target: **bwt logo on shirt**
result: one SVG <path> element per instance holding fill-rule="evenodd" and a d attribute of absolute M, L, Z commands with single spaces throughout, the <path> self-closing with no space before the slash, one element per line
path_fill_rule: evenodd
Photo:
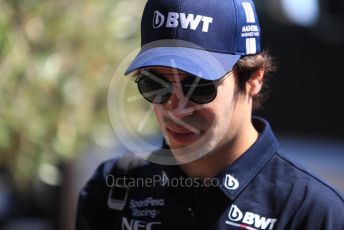
<path fill-rule="evenodd" d="M 198 25 L 202 24 L 202 32 L 208 32 L 209 28 L 209 25 L 213 22 L 213 18 L 211 17 L 204 16 L 200 15 L 189 14 L 173 12 L 169 12 L 167 16 L 166 23 L 165 22 L 165 16 L 161 13 L 158 11 L 154 11 L 153 24 L 153 29 L 157 29 L 163 26 L 163 25 L 167 28 L 176 28 L 180 26 L 184 29 L 188 29 L 195 30 L 200 26 Z"/>
<path fill-rule="evenodd" d="M 232 226 L 235 226 L 250 230 L 267 229 L 272 230 L 274 226 L 277 221 L 277 219 L 267 218 L 251 212 L 246 212 L 244 215 L 243 213 L 236 205 L 232 205 L 228 214 L 228 217 L 230 221 L 226 221 L 225 223 Z"/>

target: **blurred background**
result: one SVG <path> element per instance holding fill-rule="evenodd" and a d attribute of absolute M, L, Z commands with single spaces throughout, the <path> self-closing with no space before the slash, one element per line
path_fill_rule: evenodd
<path fill-rule="evenodd" d="M 107 107 L 109 86 L 116 68 L 128 54 L 139 47 L 140 19 L 146 0 L 105 0 L 98 2 L 89 0 L 57 1 L 27 0 L 0 0 L 0 229 L 11 230 L 31 229 L 42 230 L 73 230 L 77 193 L 101 161 L 120 155 L 126 150 L 116 134 L 110 120 Z M 344 50 L 344 2 L 339 0 L 262 0 L 256 2 L 263 31 L 263 46 L 275 56 L 279 66 L 278 71 L 270 78 L 270 96 L 263 109 L 255 113 L 268 119 L 281 142 L 282 149 L 344 193 L 344 130 L 343 87 L 341 83 L 344 74 L 341 70 Z M 134 107 L 145 110 L 147 105 L 141 106 L 142 101 L 137 101 Z M 134 93 L 134 89 L 129 87 L 129 92 Z M 155 128 L 149 133 L 157 133 Z"/>

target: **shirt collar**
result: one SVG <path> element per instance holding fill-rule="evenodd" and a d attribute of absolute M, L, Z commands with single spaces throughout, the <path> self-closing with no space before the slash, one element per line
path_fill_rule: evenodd
<path fill-rule="evenodd" d="M 240 193 L 250 182 L 258 173 L 271 158 L 280 146 L 272 131 L 268 122 L 261 118 L 257 117 L 253 117 L 252 121 L 254 126 L 259 133 L 259 136 L 255 143 L 231 165 L 215 177 L 219 179 L 220 185 L 220 189 L 233 201 Z"/>

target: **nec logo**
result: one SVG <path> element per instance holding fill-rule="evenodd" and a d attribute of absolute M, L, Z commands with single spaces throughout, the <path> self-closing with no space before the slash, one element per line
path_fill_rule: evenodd
<path fill-rule="evenodd" d="M 160 222 L 148 222 L 137 220 L 133 220 L 135 219 L 130 220 L 130 223 L 126 217 L 123 217 L 122 220 L 122 230 L 151 230 L 153 225 L 159 225 L 162 223 Z"/>
<path fill-rule="evenodd" d="M 226 221 L 225 223 L 232 226 L 236 226 L 245 229 L 253 230 L 264 229 L 262 230 L 267 229 L 272 230 L 274 226 L 277 221 L 277 219 L 267 218 L 251 212 L 246 212 L 244 215 L 242 212 L 236 205 L 232 205 L 229 212 L 228 217 L 230 221 Z"/>
<path fill-rule="evenodd" d="M 167 28 L 176 28 L 180 26 L 184 29 L 188 29 L 195 30 L 200 26 L 198 25 L 202 24 L 202 32 L 208 32 L 209 28 L 209 25 L 213 22 L 213 18 L 211 17 L 204 16 L 200 15 L 189 14 L 173 12 L 169 12 L 167 16 L 166 23 L 165 22 L 165 16 L 161 13 L 158 11 L 154 11 L 153 24 L 153 28 L 156 29 L 162 27 L 163 25 Z"/>

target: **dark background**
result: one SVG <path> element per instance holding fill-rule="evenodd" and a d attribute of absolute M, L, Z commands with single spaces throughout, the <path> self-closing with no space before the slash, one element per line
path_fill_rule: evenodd
<path fill-rule="evenodd" d="M 316 24 L 310 27 L 305 27 L 297 25 L 282 19 L 284 17 L 274 18 L 268 11 L 268 1 L 256 3 L 260 11 L 260 23 L 262 27 L 262 42 L 264 48 L 270 50 L 271 54 L 276 57 L 278 64 L 278 70 L 270 79 L 270 95 L 262 110 L 255 113 L 268 119 L 274 129 L 279 132 L 343 138 L 344 134 L 343 83 L 344 75 L 342 69 L 344 65 L 343 59 L 344 47 L 344 2 L 339 0 L 321 1 L 320 16 Z"/>

